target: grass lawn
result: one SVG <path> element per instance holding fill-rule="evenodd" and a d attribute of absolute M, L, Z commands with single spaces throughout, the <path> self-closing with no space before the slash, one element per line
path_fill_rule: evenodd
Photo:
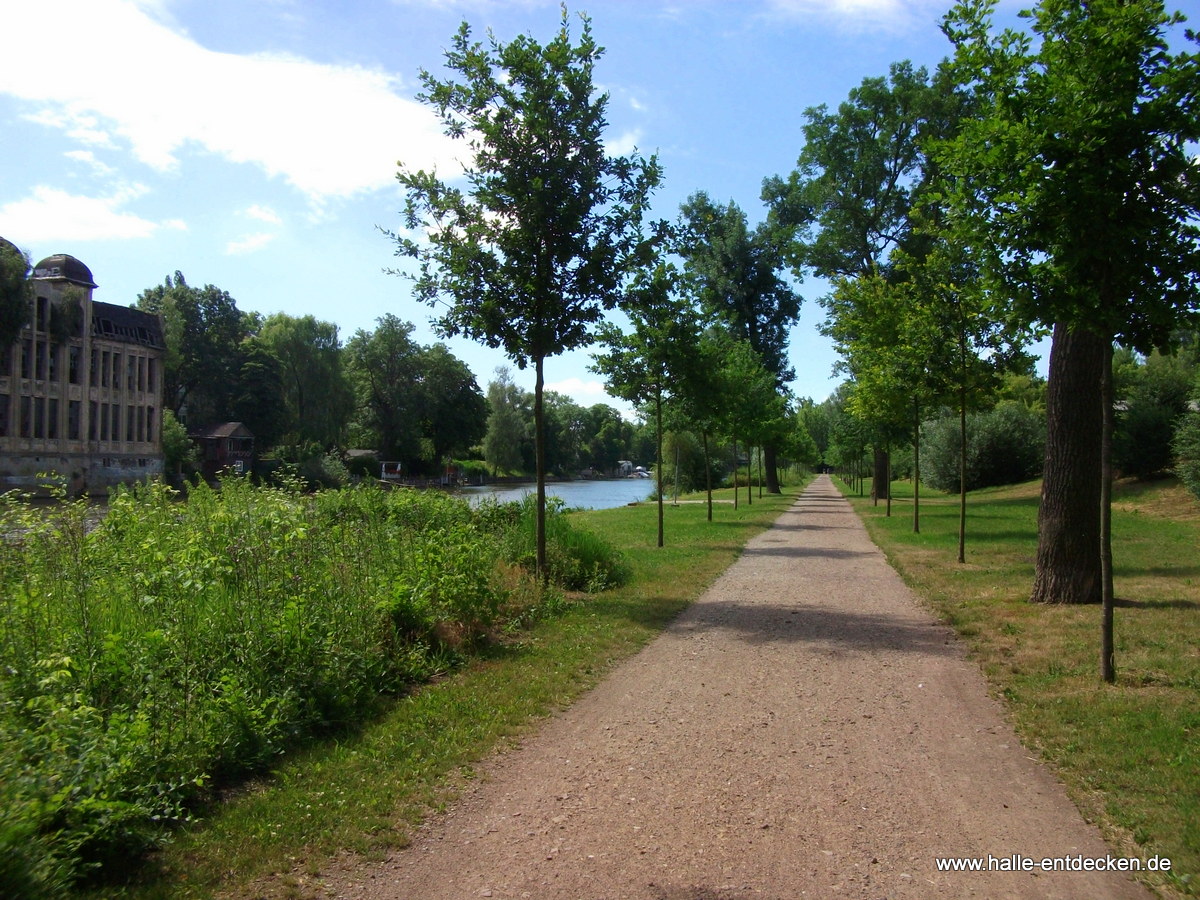
<path fill-rule="evenodd" d="M 997 694 L 1005 697 L 1011 718 L 1027 745 L 1055 767 L 1086 817 L 1098 823 L 1118 855 L 1167 857 L 1174 864 L 1171 876 L 1152 881 L 1166 895 L 1200 896 L 1200 504 L 1176 482 L 1119 483 L 1114 487 L 1113 520 L 1117 684 L 1107 686 L 1100 680 L 1100 607 L 1036 606 L 1028 601 L 1033 578 L 1040 482 L 969 494 L 965 565 L 957 563 L 958 497 L 922 489 L 919 534 L 913 534 L 911 484 L 895 483 L 892 515 L 841 485 L 877 542 L 909 584 L 966 639 Z"/>
<path fill-rule="evenodd" d="M 408 843 L 411 828 L 454 797 L 455 785 L 473 777 L 472 766 L 595 684 L 609 669 L 652 639 L 738 557 L 742 547 L 794 501 L 800 487 L 746 505 L 744 489 L 738 509 L 721 501 L 710 524 L 702 502 L 666 507 L 666 547 L 656 548 L 657 510 L 654 504 L 572 514 L 572 518 L 624 550 L 633 573 L 625 586 L 598 594 L 575 596 L 564 613 L 496 643 L 477 661 L 397 701 L 386 714 L 358 732 L 322 743 L 283 761 L 270 778 L 240 788 L 163 852 L 144 883 L 118 891 L 109 885 L 95 896 L 142 898 L 208 897 L 241 898 L 312 896 L 306 885 L 330 858 L 344 852 L 371 854 Z M 732 491 L 724 491 L 717 499 L 732 501 Z"/>

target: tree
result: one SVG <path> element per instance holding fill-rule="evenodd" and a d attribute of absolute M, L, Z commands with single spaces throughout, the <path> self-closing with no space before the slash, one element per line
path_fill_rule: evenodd
<path fill-rule="evenodd" d="M 951 69 L 957 81 L 973 94 L 979 112 L 938 154 L 953 179 L 947 194 L 959 239 L 969 247 L 990 283 L 1010 297 L 1022 316 L 1054 327 L 1047 406 L 1047 444 L 1033 600 L 1040 602 L 1104 602 L 1102 668 L 1105 680 L 1113 681 L 1110 509 L 1113 340 L 1144 351 L 1166 344 L 1181 318 L 1195 308 L 1200 279 L 1200 179 L 1187 147 L 1200 136 L 1200 54 L 1170 52 L 1168 34 L 1184 21 L 1156 0 L 1044 0 L 1029 14 L 1032 36 L 1009 29 L 991 34 L 994 0 L 967 0 L 950 11 L 942 27 L 956 47 Z"/>
<path fill-rule="evenodd" d="M 241 343 L 248 336 L 247 321 L 229 293 L 210 284 L 198 289 L 189 285 L 181 272 L 176 272 L 161 284 L 143 291 L 137 298 L 136 307 L 161 316 L 164 323 L 166 350 L 163 379 L 164 403 L 184 422 L 193 427 L 226 420 L 231 414 L 242 359 Z"/>
<path fill-rule="evenodd" d="M 421 347 L 411 338 L 415 326 L 389 314 L 378 319 L 374 331 L 359 330 L 347 343 L 344 351 L 347 373 L 355 391 L 362 424 L 369 434 L 371 443 L 386 459 L 399 461 L 409 468 L 422 456 L 419 388 Z"/>
<path fill-rule="evenodd" d="M 312 445 L 324 452 L 337 444 L 349 419 L 353 404 L 353 393 L 342 369 L 341 348 L 336 324 L 317 320 L 314 316 L 295 317 L 278 312 L 264 321 L 259 338 L 264 346 L 279 360 L 284 408 L 287 415 L 287 439 L 298 446 Z"/>
<path fill-rule="evenodd" d="M 617 301 L 625 274 L 646 260 L 650 248 L 638 229 L 649 194 L 661 179 L 658 162 L 637 157 L 610 157 L 603 146 L 607 95 L 594 91 L 594 68 L 603 51 L 592 39 L 590 20 L 583 15 L 579 45 L 573 45 L 565 6 L 558 35 L 545 46 L 524 35 L 504 45 L 491 36 L 487 46 L 472 42 L 469 25 L 464 21 L 446 54 L 447 67 L 463 79 L 443 81 L 423 70 L 421 100 L 439 110 L 448 136 L 465 141 L 473 158 L 465 171 L 466 190 L 443 183 L 436 174 L 402 168 L 397 177 L 408 193 L 404 221 L 410 235 L 423 230 L 424 238 L 393 234 L 400 255 L 418 260 L 415 295 L 429 305 L 448 300 L 448 309 L 435 323 L 441 334 L 466 336 L 502 350 L 520 368 L 535 368 L 534 410 L 537 483 L 537 570 L 546 573 L 544 367 L 547 358 L 592 342 L 594 326 Z"/>
<path fill-rule="evenodd" d="M 20 249 L 0 237 L 0 347 L 8 347 L 16 341 L 23 326 L 28 322 L 32 306 L 32 284 L 27 280 L 31 265 L 29 259 Z"/>
<path fill-rule="evenodd" d="M 656 459 L 658 510 L 657 546 L 664 547 L 664 481 L 663 436 L 664 407 L 674 396 L 677 388 L 684 380 L 689 361 L 694 358 L 700 327 L 694 308 L 677 294 L 678 272 L 670 263 L 660 263 L 653 269 L 640 272 L 627 292 L 622 308 L 630 318 L 633 330 L 627 334 L 612 324 L 602 329 L 602 338 L 607 350 L 595 357 L 594 371 L 604 376 L 610 392 L 636 405 L 649 404 L 653 410 L 656 438 Z"/>
<path fill-rule="evenodd" d="M 953 128 L 961 112 L 959 98 L 941 83 L 932 83 L 927 71 L 907 61 L 891 65 L 888 78 L 866 78 L 832 114 L 824 105 L 805 110 L 805 146 L 789 179 L 772 178 L 764 182 L 763 195 L 771 207 L 770 223 L 789 237 L 788 257 L 798 275 L 807 271 L 835 281 L 836 291 L 822 301 L 830 314 L 827 329 L 846 348 L 856 343 L 874 358 L 868 369 L 862 356 L 849 362 L 857 384 L 858 414 L 875 419 L 880 435 L 902 429 L 917 439 L 920 406 L 932 400 L 929 381 L 935 369 L 921 366 L 921 351 L 904 343 L 903 315 L 889 286 L 904 277 L 895 270 L 898 257 L 920 260 L 930 240 L 919 234 L 912 211 L 922 203 L 936 175 L 923 143 Z M 874 495 L 890 498 L 888 453 L 878 452 Z M 871 336 L 856 337 L 863 325 L 871 326 Z M 914 503 L 914 529 L 919 528 L 919 504 Z M 872 279 L 871 284 L 853 285 L 854 279 Z M 887 321 L 871 321 L 887 312 Z"/>
<path fill-rule="evenodd" d="M 494 476 L 504 472 L 519 471 L 522 467 L 522 444 L 527 438 L 527 413 L 529 405 L 526 392 L 514 384 L 507 369 L 502 367 L 496 370 L 496 380 L 489 383 L 487 394 L 489 410 L 483 448 L 484 458 L 492 468 Z"/>
<path fill-rule="evenodd" d="M 284 404 L 283 372 L 280 360 L 257 335 L 251 335 L 242 342 L 240 367 L 238 372 L 236 392 L 232 398 L 231 416 L 233 420 L 242 422 L 255 436 L 256 447 L 263 449 L 274 447 L 287 431 L 288 425 L 287 411 Z"/>
<path fill-rule="evenodd" d="M 736 338 L 747 341 L 764 366 L 774 377 L 779 391 L 795 376 L 786 358 L 788 332 L 797 319 L 801 300 L 780 273 L 785 265 L 785 243 L 780 240 L 778 230 L 764 223 L 751 232 L 744 212 L 733 202 L 723 206 L 714 203 L 704 192 L 696 192 L 681 206 L 680 229 L 675 248 L 682 258 L 702 308 L 724 324 Z M 766 447 L 768 488 L 773 493 L 779 493 L 774 446 Z"/>
<path fill-rule="evenodd" d="M 487 430 L 488 407 L 473 374 L 467 365 L 452 354 L 444 345 L 439 343 L 423 348 L 419 356 L 418 413 L 423 440 L 427 443 L 434 463 L 440 463 L 456 451 L 464 451 L 484 438 Z"/>

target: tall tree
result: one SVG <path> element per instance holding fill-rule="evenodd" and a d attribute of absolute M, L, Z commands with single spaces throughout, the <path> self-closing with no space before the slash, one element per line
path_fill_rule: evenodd
<path fill-rule="evenodd" d="M 786 243 L 779 240 L 780 232 L 765 223 L 750 231 L 744 212 L 733 201 L 726 205 L 715 204 L 704 192 L 696 192 L 682 205 L 676 245 L 703 309 L 724 324 L 735 337 L 746 341 L 775 379 L 779 391 L 795 376 L 786 357 L 789 330 L 799 315 L 800 300 L 783 275 Z M 768 488 L 773 493 L 779 493 L 775 447 L 766 447 Z"/>
<path fill-rule="evenodd" d="M 346 370 L 355 391 L 362 424 L 368 432 L 373 445 L 386 459 L 400 461 L 409 469 L 421 456 L 422 431 L 420 419 L 421 347 L 412 339 L 413 325 L 389 314 L 378 319 L 374 331 L 359 330 L 345 345 Z"/>
<path fill-rule="evenodd" d="M 451 353 L 445 345 L 438 343 L 422 349 L 419 360 L 419 417 L 423 440 L 428 446 L 433 462 L 439 464 L 456 451 L 465 451 L 484 438 L 487 428 L 487 403 L 470 368 Z"/>
<path fill-rule="evenodd" d="M 295 317 L 278 312 L 265 320 L 259 337 L 263 344 L 279 360 L 283 394 L 283 406 L 286 411 L 288 439 L 298 445 L 314 445 L 323 451 L 335 446 L 341 438 L 353 407 L 353 393 L 343 370 L 337 326 L 311 316 Z"/>
<path fill-rule="evenodd" d="M 421 100 L 439 110 L 448 136 L 466 141 L 472 158 L 465 169 L 466 190 L 444 183 L 433 173 L 402 168 L 397 177 L 408 193 L 404 222 L 410 233 L 424 229 L 424 239 L 393 234 L 400 255 L 417 259 L 416 296 L 430 305 L 449 300 L 448 310 L 435 321 L 442 334 L 467 336 L 504 351 L 519 368 L 534 367 L 537 492 L 537 569 L 546 572 L 545 513 L 544 365 L 547 358 L 591 343 L 595 324 L 616 304 L 625 275 L 646 259 L 650 246 L 640 238 L 639 225 L 650 193 L 661 177 L 655 160 L 609 156 L 603 142 L 608 96 L 595 90 L 594 68 L 603 51 L 593 40 L 589 18 L 583 15 L 579 45 L 573 44 L 565 5 L 558 35 L 545 46 L 524 35 L 504 45 L 489 35 L 488 45 L 472 41 L 469 25 L 464 21 L 446 54 L 446 66 L 462 80 L 442 80 L 423 70 Z"/>
<path fill-rule="evenodd" d="M 527 393 L 513 382 L 508 369 L 501 367 L 495 371 L 496 379 L 488 384 L 487 395 L 489 412 L 483 446 L 484 458 L 492 468 L 494 476 L 502 471 L 515 472 L 522 468 L 522 445 L 528 438 L 527 415 L 529 403 Z"/>
<path fill-rule="evenodd" d="M 833 113 L 824 105 L 805 110 L 805 145 L 788 179 L 772 178 L 764 182 L 763 195 L 771 207 L 770 222 L 790 236 L 789 258 L 797 273 L 810 272 L 839 284 L 839 291 L 823 300 L 835 330 L 840 317 L 866 322 L 881 312 L 876 300 L 896 278 L 896 254 L 919 260 L 930 240 L 919 233 L 912 210 L 922 204 L 936 173 L 923 145 L 933 136 L 944 136 L 961 115 L 961 96 L 947 89 L 943 75 L 931 79 L 927 71 L 906 61 L 893 64 L 887 77 L 866 78 Z M 903 385 L 913 383 L 898 372 L 890 376 L 886 402 L 880 393 L 885 385 L 864 371 L 855 373 L 861 413 L 873 415 L 884 431 L 894 431 L 895 420 L 908 421 L 928 397 L 923 389 L 901 396 Z M 874 494 L 890 496 L 887 453 L 879 452 Z M 875 327 L 875 337 L 902 340 L 894 322 Z M 885 348 L 876 341 L 872 353 L 906 355 L 905 347 Z M 874 284 L 856 288 L 846 283 L 859 277 L 873 280 Z M 874 364 L 871 374 L 882 375 L 885 370 Z M 860 311 L 852 308 L 858 302 L 866 304 Z"/>
<path fill-rule="evenodd" d="M 161 284 L 143 291 L 137 298 L 136 308 L 160 315 L 164 323 L 166 347 L 163 382 L 165 403 L 189 426 L 194 427 L 228 419 L 231 415 L 242 359 L 241 343 L 249 335 L 248 322 L 229 293 L 210 284 L 198 289 L 188 284 L 181 272 L 177 271 Z"/>
<path fill-rule="evenodd" d="M 1166 343 L 1180 318 L 1195 309 L 1200 289 L 1200 179 L 1188 146 L 1200 136 L 1200 54 L 1171 52 L 1168 39 L 1180 36 L 1181 16 L 1168 14 L 1160 0 L 1043 0 L 1029 15 L 1030 33 L 992 30 L 993 0 L 967 0 L 950 11 L 942 27 L 956 47 L 952 70 L 959 82 L 974 93 L 980 112 L 940 156 L 955 179 L 950 195 L 960 236 L 982 263 L 985 276 L 1011 297 L 1024 316 L 1054 327 L 1047 406 L 1048 432 L 1033 599 L 1042 602 L 1103 602 L 1102 672 L 1113 681 L 1110 509 L 1111 358 L 1114 339 L 1143 351 Z"/>

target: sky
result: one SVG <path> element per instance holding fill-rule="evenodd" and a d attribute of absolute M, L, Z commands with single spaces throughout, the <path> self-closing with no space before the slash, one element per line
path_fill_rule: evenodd
<path fill-rule="evenodd" d="M 99 287 L 94 299 L 125 306 L 178 270 L 192 286 L 212 284 L 230 293 L 242 310 L 313 316 L 337 324 L 343 341 L 390 313 L 412 323 L 421 344 L 442 340 L 429 325 L 434 311 L 413 299 L 409 280 L 385 271 L 405 264 L 384 232 L 400 229 L 404 196 L 395 178 L 399 164 L 454 174 L 464 149 L 444 136 L 434 112 L 416 100 L 422 69 L 445 78 L 444 53 L 461 22 L 469 22 L 475 37 L 553 39 L 562 15 L 555 0 L 145 0 L 0 0 L 7 37 L 0 66 L 0 234 L 38 260 L 61 252 L 88 264 Z M 754 225 L 766 215 L 760 197 L 763 179 L 790 174 L 803 146 L 804 110 L 824 103 L 834 109 L 863 78 L 885 75 L 891 63 L 905 59 L 932 68 L 951 50 L 938 25 L 950 0 L 593 0 L 568 4 L 575 37 L 584 11 L 604 52 L 596 67 L 596 84 L 609 95 L 607 142 L 612 153 L 657 154 L 665 176 L 652 201 L 652 217 L 673 220 L 689 195 L 702 190 L 718 203 L 736 202 Z M 821 401 L 837 387 L 834 350 L 819 332 L 826 283 L 809 279 L 795 286 L 805 302 L 789 343 L 796 395 Z M 547 360 L 547 386 L 586 406 L 601 402 L 629 409 L 606 395 L 586 349 Z M 471 368 L 483 390 L 498 366 L 509 366 L 516 383 L 532 390 L 533 377 L 498 352 L 457 337 L 443 342 Z"/>

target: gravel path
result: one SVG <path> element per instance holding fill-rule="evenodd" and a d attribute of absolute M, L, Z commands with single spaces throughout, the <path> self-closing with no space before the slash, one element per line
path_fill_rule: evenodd
<path fill-rule="evenodd" d="M 920 608 L 829 480 L 822 476 L 721 578 L 658 639 L 516 749 L 491 760 L 453 808 L 424 825 L 411 846 L 376 864 L 357 864 L 323 874 L 330 897 L 382 900 L 457 900 L 476 897 L 590 900 L 725 900 L 731 898 L 919 897 L 1146 898 L 1151 895 L 1124 876 L 1083 872 L 938 872 L 936 857 L 1104 857 L 1110 853 L 1095 828 L 1086 824 L 1055 778 L 1029 757 L 953 634 Z"/>

